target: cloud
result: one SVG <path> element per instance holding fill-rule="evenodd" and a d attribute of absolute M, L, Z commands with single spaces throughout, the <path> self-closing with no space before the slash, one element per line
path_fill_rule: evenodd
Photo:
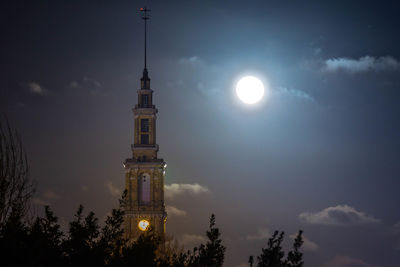
<path fill-rule="evenodd" d="M 319 245 L 314 242 L 310 240 L 304 235 L 302 235 L 303 241 L 304 242 L 302 246 L 302 248 L 306 251 L 315 251 L 319 249 Z M 297 234 L 297 233 L 289 236 L 290 239 L 294 240 L 296 238 Z"/>
<path fill-rule="evenodd" d="M 93 85 L 96 88 L 102 88 L 102 84 L 98 81 L 96 80 L 85 76 L 83 79 L 83 80 L 85 83 Z"/>
<path fill-rule="evenodd" d="M 297 98 L 309 101 L 314 101 L 314 98 L 312 97 L 307 93 L 303 91 L 296 89 L 283 87 L 279 87 L 275 92 L 276 94 L 284 96 L 288 96 Z"/>
<path fill-rule="evenodd" d="M 204 243 L 208 240 L 203 236 L 201 235 L 189 234 L 184 234 L 179 240 L 181 244 L 188 248 L 188 247 L 192 247 L 197 246 L 202 243 Z"/>
<path fill-rule="evenodd" d="M 181 58 L 180 57 L 179 62 L 183 64 L 189 64 L 193 65 L 201 63 L 201 62 L 200 58 L 196 56 L 191 56 L 193 57 Z"/>
<path fill-rule="evenodd" d="M 86 90 L 92 94 L 95 94 L 102 93 L 103 85 L 98 81 L 92 78 L 86 76 L 80 81 L 71 81 L 69 85 L 69 88 L 76 89 L 81 89 Z"/>
<path fill-rule="evenodd" d="M 352 225 L 367 224 L 376 223 L 380 222 L 380 220 L 368 215 L 363 212 L 358 211 L 352 207 L 345 205 L 337 205 L 339 206 L 325 208 L 325 209 L 319 212 L 312 213 L 308 212 L 301 213 L 299 216 L 300 219 L 305 222 L 311 224 L 316 224 L 336 226 L 343 226 Z"/>
<path fill-rule="evenodd" d="M 328 262 L 322 265 L 321 267 L 377 267 L 379 266 L 369 264 L 365 262 L 360 259 L 350 257 L 346 256 L 336 256 L 335 258 Z"/>
<path fill-rule="evenodd" d="M 41 95 L 45 95 L 46 91 L 42 86 L 35 82 L 30 82 L 28 85 L 29 91 L 34 94 Z"/>
<path fill-rule="evenodd" d="M 178 184 L 174 183 L 170 185 L 165 185 L 165 197 L 171 199 L 178 195 L 185 194 L 183 193 L 188 193 L 196 195 L 209 192 L 209 190 L 207 187 L 199 185 L 200 184 Z"/>
<path fill-rule="evenodd" d="M 122 194 L 121 190 L 113 185 L 112 182 L 108 182 L 107 184 L 106 182 L 106 187 L 107 187 L 111 195 L 114 197 L 120 198 Z"/>
<path fill-rule="evenodd" d="M 49 205 L 50 205 L 51 200 L 57 199 L 61 197 L 53 191 L 51 190 L 47 190 L 46 192 L 41 195 L 41 197 L 36 197 L 32 199 L 33 203 L 33 204 L 42 206 Z"/>
<path fill-rule="evenodd" d="M 186 211 L 176 208 L 178 207 L 172 206 L 166 206 L 166 210 L 168 215 L 171 216 L 171 215 L 174 216 L 186 216 Z"/>
<path fill-rule="evenodd" d="M 390 56 L 380 57 L 375 58 L 370 56 L 365 56 L 358 59 L 344 58 L 337 58 L 329 59 L 325 60 L 325 70 L 331 72 L 341 71 L 340 70 L 351 73 L 357 73 L 371 71 L 389 71 L 398 70 L 400 67 L 400 62 L 396 59 Z"/>
<path fill-rule="evenodd" d="M 313 51 L 314 55 L 316 56 L 321 54 L 322 52 L 322 48 L 316 47 L 318 48 L 314 48 Z"/>
<path fill-rule="evenodd" d="M 253 235 L 249 235 L 245 238 L 248 240 L 262 240 L 267 239 L 271 237 L 271 235 L 268 229 L 266 228 L 259 228 L 256 234 Z"/>
<path fill-rule="evenodd" d="M 70 87 L 73 88 L 80 88 L 80 86 L 78 82 L 74 81 L 73 81 L 70 83 Z"/>

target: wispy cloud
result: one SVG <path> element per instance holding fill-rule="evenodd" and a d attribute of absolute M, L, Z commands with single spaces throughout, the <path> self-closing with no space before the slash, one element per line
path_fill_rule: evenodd
<path fill-rule="evenodd" d="M 400 62 L 396 59 L 390 56 L 378 57 L 365 56 L 358 59 L 346 58 L 337 58 L 329 59 L 325 60 L 324 65 L 324 70 L 329 72 L 344 71 L 350 73 L 357 73 L 370 71 L 374 71 L 378 72 L 381 71 L 391 71 L 400 69 Z"/>
<path fill-rule="evenodd" d="M 110 194 L 114 197 L 118 197 L 117 198 L 121 197 L 122 193 L 120 189 L 112 184 L 112 182 L 109 182 L 105 184 L 107 188 L 108 189 Z"/>
<path fill-rule="evenodd" d="M 209 193 L 209 189 L 207 187 L 197 184 L 180 184 L 174 183 L 169 185 L 165 185 L 165 197 L 171 199 L 178 195 L 184 194 L 187 193 L 195 195 L 197 195 L 205 193 Z"/>
<path fill-rule="evenodd" d="M 192 57 L 188 57 L 180 58 L 179 61 L 180 63 L 185 64 L 192 64 L 190 65 L 198 64 L 202 62 L 200 58 L 196 56 L 190 56 Z"/>
<path fill-rule="evenodd" d="M 166 210 L 168 215 L 171 216 L 186 216 L 186 211 L 180 209 L 174 206 L 166 206 Z"/>
<path fill-rule="evenodd" d="M 250 235 L 249 235 L 245 238 L 248 240 L 262 240 L 267 239 L 271 237 L 271 235 L 268 229 L 266 228 L 259 228 L 256 234 Z"/>
<path fill-rule="evenodd" d="M 70 88 L 77 89 L 82 89 L 86 90 L 92 94 L 97 94 L 102 92 L 103 86 L 98 80 L 85 76 L 82 80 L 78 81 L 71 81 L 69 85 Z"/>
<path fill-rule="evenodd" d="M 325 208 L 325 209 L 319 212 L 311 213 L 313 212 L 305 212 L 300 214 L 299 217 L 301 221 L 311 224 L 317 224 L 335 226 L 343 226 L 364 224 L 368 224 L 377 223 L 381 221 L 363 212 L 359 211 L 352 207 L 347 205 L 337 205 L 339 206 Z"/>
<path fill-rule="evenodd" d="M 46 90 L 39 84 L 36 82 L 32 82 L 28 83 L 28 88 L 31 93 L 39 95 L 44 95 L 46 94 Z"/>
<path fill-rule="evenodd" d="M 275 90 L 275 94 L 283 96 L 287 96 L 302 99 L 308 101 L 314 101 L 314 98 L 307 93 L 301 90 L 296 89 L 292 88 L 280 87 Z"/>
<path fill-rule="evenodd" d="M 369 264 L 360 259 L 346 256 L 336 256 L 335 258 L 328 262 L 322 265 L 321 267 L 367 267 L 380 267 L 378 266 Z"/>
<path fill-rule="evenodd" d="M 48 190 L 39 196 L 32 199 L 33 203 L 33 204 L 41 206 L 50 205 L 52 200 L 59 199 L 60 197 L 55 191 L 51 190 Z"/>
<path fill-rule="evenodd" d="M 98 81 L 92 78 L 86 77 L 86 75 L 83 79 L 83 81 L 87 83 L 87 84 L 91 84 L 95 87 L 98 88 L 102 88 L 102 84 Z"/>

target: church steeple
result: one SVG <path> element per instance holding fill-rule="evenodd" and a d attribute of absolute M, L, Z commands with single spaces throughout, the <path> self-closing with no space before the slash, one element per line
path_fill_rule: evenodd
<path fill-rule="evenodd" d="M 166 164 L 164 160 L 159 158 L 157 154 L 159 148 L 156 139 L 156 123 L 158 111 L 153 103 L 153 91 L 150 86 L 150 79 L 148 75 L 147 64 L 147 23 L 149 10 L 146 8 L 140 8 L 144 22 L 144 68 L 140 88 L 137 92 L 138 98 L 137 103 L 133 109 L 134 119 L 134 141 L 132 145 L 132 157 L 125 160 L 124 164 L 125 172 L 125 187 L 127 191 L 127 202 L 125 208 L 124 228 L 126 237 L 134 240 L 142 233 L 151 228 L 163 241 L 167 215 L 165 210 L 164 197 L 164 179 Z"/>

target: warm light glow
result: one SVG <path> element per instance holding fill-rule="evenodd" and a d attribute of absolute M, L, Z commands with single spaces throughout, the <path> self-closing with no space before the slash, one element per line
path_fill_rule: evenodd
<path fill-rule="evenodd" d="M 262 82 L 257 78 L 252 76 L 247 76 L 240 79 L 236 86 L 236 93 L 239 99 L 243 102 L 247 104 L 254 104 L 261 100 L 264 95 L 264 86 Z"/>
<path fill-rule="evenodd" d="M 142 231 L 147 231 L 150 225 L 150 223 L 146 220 L 141 220 L 138 224 L 139 229 Z"/>

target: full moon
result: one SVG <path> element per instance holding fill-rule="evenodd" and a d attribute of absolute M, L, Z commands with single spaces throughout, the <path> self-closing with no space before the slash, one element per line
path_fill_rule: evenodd
<path fill-rule="evenodd" d="M 254 104 L 261 100 L 263 98 L 264 94 L 264 86 L 260 79 L 257 78 L 252 76 L 248 76 L 241 78 L 238 82 L 236 86 L 236 93 L 239 99 L 243 102 L 247 104 Z"/>

